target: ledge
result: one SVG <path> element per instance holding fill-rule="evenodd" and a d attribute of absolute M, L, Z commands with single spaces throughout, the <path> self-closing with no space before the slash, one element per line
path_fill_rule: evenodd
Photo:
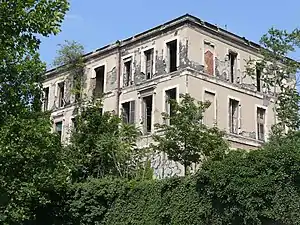
<path fill-rule="evenodd" d="M 64 113 L 64 111 L 66 111 L 73 110 L 75 106 L 74 102 L 73 104 L 69 104 L 69 105 L 64 107 L 52 109 L 53 110 L 49 110 L 52 115 L 56 114 L 55 115 L 60 113 Z"/>
<path fill-rule="evenodd" d="M 216 85 L 218 85 L 232 90 L 235 91 L 249 95 L 263 100 L 264 96 L 272 97 L 266 94 L 262 93 L 258 93 L 258 92 L 247 89 L 240 87 L 243 84 L 233 84 L 222 80 L 214 76 L 215 77 L 211 77 L 202 72 L 195 70 L 191 68 L 187 68 L 188 73 L 187 75 L 207 81 Z"/>
<path fill-rule="evenodd" d="M 259 141 L 259 140 L 246 137 L 245 137 L 241 135 L 227 133 L 226 135 L 226 139 L 229 141 L 238 143 L 244 145 L 246 145 L 254 147 L 259 147 L 264 143 L 263 141 Z"/>

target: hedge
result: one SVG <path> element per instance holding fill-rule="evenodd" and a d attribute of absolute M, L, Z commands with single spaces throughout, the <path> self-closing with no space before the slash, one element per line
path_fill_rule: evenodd
<path fill-rule="evenodd" d="M 205 198 L 198 193 L 196 186 L 196 180 L 193 176 L 192 178 L 175 178 L 158 181 L 155 180 L 151 181 L 137 182 L 117 180 L 91 180 L 90 182 L 78 184 L 73 188 L 73 196 L 69 203 L 70 211 L 73 220 L 71 224 L 103 224 L 112 225 L 159 224 L 163 225 L 172 224 L 207 224 L 205 219 L 210 211 L 211 205 Z"/>
<path fill-rule="evenodd" d="M 222 161 L 212 161 L 204 164 L 202 168 L 196 175 L 179 178 L 174 178 L 162 180 L 132 181 L 117 179 L 94 179 L 81 183 L 77 183 L 70 186 L 67 191 L 61 191 L 57 194 L 60 198 L 56 205 L 47 207 L 44 223 L 35 224 L 56 224 L 65 225 L 69 224 L 92 225 L 175 225 L 211 224 L 215 225 L 240 224 L 261 224 L 268 225 L 275 224 L 296 225 L 300 223 L 300 133 L 294 136 L 277 142 L 268 144 L 262 149 L 250 152 L 240 151 L 231 151 Z"/>

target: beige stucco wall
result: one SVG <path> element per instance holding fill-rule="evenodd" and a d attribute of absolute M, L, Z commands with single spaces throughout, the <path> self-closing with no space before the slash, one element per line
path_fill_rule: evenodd
<path fill-rule="evenodd" d="M 227 54 L 231 50 L 237 53 L 237 82 L 247 84 L 254 86 L 251 88 L 255 89 L 256 81 L 246 74 L 246 69 L 247 61 L 260 59 L 261 57 L 256 51 L 250 50 L 250 48 L 237 44 L 234 40 L 227 40 L 221 37 L 217 34 L 213 34 L 210 32 L 192 26 L 187 29 L 187 35 L 189 42 L 189 47 L 188 56 L 189 60 L 197 64 L 204 65 L 204 42 L 209 42 L 214 45 L 214 55 L 220 64 L 225 63 Z"/>
<path fill-rule="evenodd" d="M 196 76 L 193 75 L 188 77 L 188 92 L 198 100 L 203 100 L 203 95 L 205 90 L 210 92 L 215 93 L 216 105 L 216 110 L 215 114 L 216 116 L 217 126 L 221 129 L 229 133 L 229 99 L 233 99 L 238 100 L 241 106 L 240 112 L 241 120 L 241 128 L 239 132 L 242 136 L 249 137 L 252 133 L 256 134 L 257 129 L 256 124 L 256 111 L 257 107 L 266 108 L 266 137 L 268 137 L 268 134 L 274 121 L 273 102 L 264 100 L 263 95 L 254 92 L 250 94 L 250 93 L 241 92 L 241 91 L 232 85 L 228 84 L 224 82 L 217 82 L 213 79 L 201 79 L 200 75 Z"/>
<path fill-rule="evenodd" d="M 198 100 L 203 100 L 203 94 L 205 89 L 215 93 L 216 99 L 216 112 L 217 124 L 219 128 L 228 131 L 228 102 L 229 98 L 234 98 L 239 100 L 241 105 L 241 127 L 240 134 L 231 138 L 233 147 L 240 147 L 251 148 L 259 146 L 260 143 L 253 139 L 249 138 L 249 133 L 256 133 L 256 107 L 261 106 L 266 108 L 267 123 L 266 122 L 267 133 L 274 121 L 273 104 L 271 100 L 264 97 L 263 93 L 259 93 L 255 91 L 255 82 L 251 78 L 244 75 L 246 60 L 250 58 L 254 59 L 260 57 L 255 52 L 244 46 L 238 45 L 235 41 L 222 38 L 218 35 L 189 25 L 182 25 L 182 26 L 153 35 L 149 35 L 132 44 L 121 46 L 121 59 L 131 56 L 133 61 L 132 80 L 134 84 L 128 87 L 123 87 L 123 64 L 121 61 L 121 71 L 120 80 L 121 88 L 119 105 L 117 105 L 117 89 L 118 53 L 116 49 L 99 54 L 86 62 L 84 93 L 90 98 L 95 85 L 95 68 L 104 65 L 105 71 L 104 90 L 107 93 L 103 100 L 103 109 L 106 111 L 112 111 L 117 109 L 124 102 L 134 100 L 136 101 L 136 107 L 135 120 L 138 127 L 141 127 L 141 100 L 138 93 L 150 87 L 153 88 L 153 117 L 152 126 L 158 122 L 162 122 L 161 114 L 164 110 L 165 90 L 176 87 L 178 97 L 180 93 L 189 93 Z M 230 49 L 238 53 L 237 62 L 237 78 L 238 82 L 231 84 L 217 77 L 209 77 L 203 72 L 204 56 L 204 41 L 208 41 L 214 45 L 214 54 L 216 58 L 224 67 L 226 55 Z M 177 38 L 177 46 L 178 50 L 177 61 L 178 71 L 169 74 L 167 67 L 167 50 L 166 43 Z M 150 48 L 154 48 L 154 72 L 152 80 L 145 80 L 144 76 L 141 72 L 145 69 L 143 64 L 144 60 L 142 53 Z M 67 129 L 71 127 L 72 105 L 64 109 L 54 109 L 52 115 L 55 120 L 62 120 L 65 127 L 63 132 L 64 138 L 68 137 Z M 61 74 L 45 81 L 44 86 L 50 86 L 49 109 L 53 109 L 53 107 L 57 93 L 56 87 L 58 82 L 66 78 L 67 74 Z M 140 143 L 147 143 L 152 140 L 147 137 L 145 142 Z M 247 90 L 242 86 L 248 83 Z"/>

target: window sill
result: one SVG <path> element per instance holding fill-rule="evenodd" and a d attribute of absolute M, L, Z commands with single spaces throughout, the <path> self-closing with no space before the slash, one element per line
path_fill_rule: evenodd
<path fill-rule="evenodd" d="M 249 137 L 244 136 L 240 134 L 227 133 L 226 138 L 228 140 L 233 142 L 237 142 L 237 143 L 251 146 L 256 147 L 260 147 L 265 141 L 260 140 Z"/>

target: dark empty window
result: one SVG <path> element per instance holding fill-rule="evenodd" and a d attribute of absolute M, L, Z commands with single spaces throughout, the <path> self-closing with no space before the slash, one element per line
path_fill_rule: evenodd
<path fill-rule="evenodd" d="M 73 118 L 71 119 L 72 123 L 72 129 L 75 130 L 76 130 L 77 126 L 77 123 L 76 118 Z"/>
<path fill-rule="evenodd" d="M 265 109 L 261 108 L 257 108 L 257 134 L 258 140 L 260 140 L 264 141 L 265 139 Z"/>
<path fill-rule="evenodd" d="M 143 98 L 143 120 L 144 132 L 146 133 L 150 133 L 152 129 L 152 104 L 153 102 L 152 95 Z"/>
<path fill-rule="evenodd" d="M 59 107 L 63 107 L 65 102 L 64 97 L 64 93 L 65 89 L 64 86 L 64 82 L 62 82 L 58 84 L 58 95 Z"/>
<path fill-rule="evenodd" d="M 229 106 L 229 123 L 230 133 L 237 134 L 238 132 L 238 121 L 239 117 L 238 113 L 239 105 L 239 101 L 233 100 L 235 99 L 230 99 Z"/>
<path fill-rule="evenodd" d="M 43 98 L 44 106 L 44 111 L 47 111 L 48 110 L 49 100 L 49 87 L 43 89 L 44 95 L 44 100 Z"/>
<path fill-rule="evenodd" d="M 230 82 L 233 83 L 235 82 L 236 67 L 237 61 L 236 63 L 237 59 L 237 53 L 230 51 L 229 54 L 230 70 Z"/>
<path fill-rule="evenodd" d="M 94 91 L 95 97 L 101 97 L 103 95 L 104 91 L 104 82 L 105 70 L 105 66 L 101 66 L 95 69 L 96 74 L 96 78 L 95 93 Z"/>
<path fill-rule="evenodd" d="M 261 90 L 261 69 L 258 65 L 256 68 L 256 81 L 257 91 L 260 92 Z"/>
<path fill-rule="evenodd" d="M 123 119 L 124 123 L 129 123 L 133 124 L 135 121 L 135 101 L 129 101 L 131 102 L 126 102 L 122 104 L 122 109 Z"/>
<path fill-rule="evenodd" d="M 62 136 L 62 122 L 60 121 L 61 122 L 56 122 L 55 125 L 55 130 L 59 135 L 61 139 Z"/>
<path fill-rule="evenodd" d="M 153 55 L 154 49 L 149 49 L 151 50 L 148 50 L 144 52 L 145 56 L 145 69 L 146 79 L 151 79 L 153 74 Z"/>
<path fill-rule="evenodd" d="M 176 100 L 176 88 L 175 88 L 168 90 L 165 92 L 166 96 L 165 103 L 166 101 L 166 113 L 171 117 L 170 121 L 165 121 L 170 124 L 172 123 L 172 116 L 174 116 L 175 110 L 174 112 L 174 107 L 171 103 L 170 100 Z"/>
<path fill-rule="evenodd" d="M 124 63 L 124 86 L 129 86 L 131 84 L 131 80 L 132 66 L 132 62 L 133 61 L 129 60 L 125 62 Z"/>
<path fill-rule="evenodd" d="M 168 64 L 169 72 L 173 72 L 177 70 L 177 40 L 175 40 L 167 43 L 168 55 L 168 60 L 169 66 Z"/>

